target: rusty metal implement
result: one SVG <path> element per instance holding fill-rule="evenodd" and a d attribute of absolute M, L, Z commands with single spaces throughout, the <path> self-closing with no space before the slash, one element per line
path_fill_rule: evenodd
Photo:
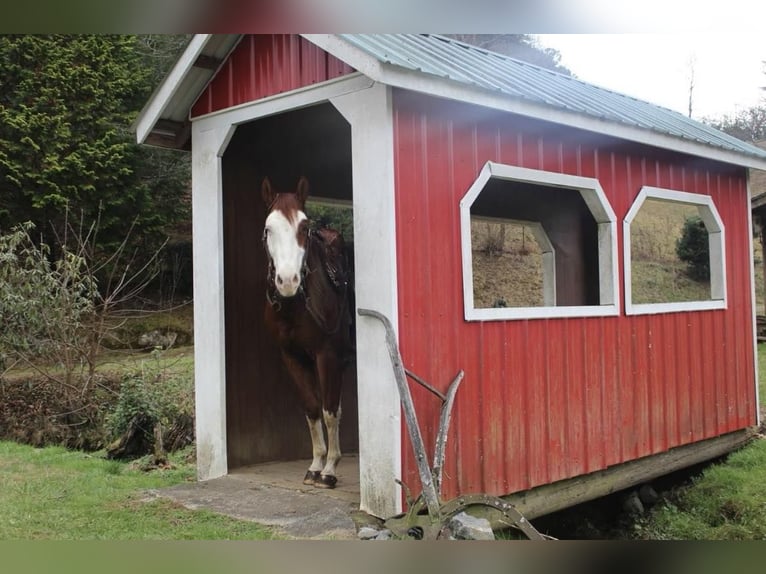
<path fill-rule="evenodd" d="M 359 315 L 378 319 L 384 326 L 386 343 L 391 360 L 408 432 L 413 449 L 421 483 L 421 493 L 416 499 L 411 499 L 409 489 L 400 481 L 396 480 L 403 488 L 407 497 L 408 509 L 405 513 L 388 518 L 384 524 L 397 538 L 434 540 L 441 537 L 453 516 L 472 507 L 492 509 L 501 515 L 499 521 L 518 530 L 531 540 L 547 540 L 515 507 L 501 498 L 485 494 L 472 494 L 462 495 L 446 502 L 441 502 L 442 473 L 452 409 L 457 391 L 464 377 L 464 372 L 460 370 L 449 386 L 446 393 L 441 392 L 413 373 L 404 368 L 392 325 L 386 316 L 376 311 L 359 308 Z M 425 448 L 406 377 L 415 381 L 440 399 L 442 403 L 437 437 L 434 452 L 433 465 L 429 467 Z"/>

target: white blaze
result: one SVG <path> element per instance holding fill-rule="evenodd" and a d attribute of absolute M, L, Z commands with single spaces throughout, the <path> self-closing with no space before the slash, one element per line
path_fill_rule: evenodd
<path fill-rule="evenodd" d="M 299 223 L 308 218 L 302 211 L 298 212 L 296 218 L 291 222 L 281 211 L 273 211 L 267 218 L 265 223 L 267 248 L 274 264 L 275 270 L 274 284 L 281 296 L 288 297 L 294 296 L 300 287 L 301 273 L 305 249 L 298 244 L 297 235 Z"/>

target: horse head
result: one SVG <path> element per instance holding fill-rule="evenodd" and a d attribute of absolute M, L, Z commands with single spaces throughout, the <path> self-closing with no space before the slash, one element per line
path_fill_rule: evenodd
<path fill-rule="evenodd" d="M 293 297 L 300 291 L 305 269 L 307 244 L 309 227 L 308 219 L 305 213 L 305 203 L 308 196 L 309 183 L 305 177 L 301 177 L 294 192 L 275 192 L 268 177 L 263 180 L 261 194 L 268 211 L 264 229 L 263 239 L 270 261 L 270 271 L 268 279 L 281 297 Z"/>

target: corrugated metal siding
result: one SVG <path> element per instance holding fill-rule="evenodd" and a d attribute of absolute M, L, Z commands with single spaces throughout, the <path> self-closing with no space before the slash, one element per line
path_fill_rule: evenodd
<path fill-rule="evenodd" d="M 341 37 L 381 62 L 406 69 L 501 93 L 509 96 L 618 123 L 632 126 L 757 157 L 766 158 L 766 154 L 754 146 L 676 112 L 644 101 L 587 83 L 565 75 L 496 53 L 433 34 L 346 34 Z"/>
<path fill-rule="evenodd" d="M 597 139 L 571 130 L 526 121 L 511 115 L 482 115 L 468 105 L 443 103 L 396 91 L 394 116 L 400 345 L 406 366 L 443 390 L 461 367 L 467 374 L 457 398 L 447 457 L 445 495 L 481 491 L 504 494 L 593 471 L 754 424 L 755 407 L 747 219 L 748 213 L 744 171 L 679 155 Z M 654 315 L 467 323 L 463 319 L 458 203 L 487 160 L 598 178 L 621 222 L 643 184 L 712 195 L 726 227 L 726 251 L 729 306 L 728 310 Z M 433 448 L 439 406 L 432 396 L 416 388 L 412 391 L 429 450 Z M 411 486 L 419 483 L 409 443 L 405 440 L 404 478 Z M 622 228 L 618 225 L 619 260 L 622 271 Z"/>
<path fill-rule="evenodd" d="M 222 67 L 192 107 L 190 116 L 194 117 L 342 76 L 354 72 L 352 68 L 296 34 L 251 34 L 244 36 Z"/>

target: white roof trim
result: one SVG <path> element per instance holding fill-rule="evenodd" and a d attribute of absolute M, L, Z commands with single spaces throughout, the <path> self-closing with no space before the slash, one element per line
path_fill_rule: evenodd
<path fill-rule="evenodd" d="M 335 35 L 323 34 L 305 34 L 305 38 L 321 48 L 377 81 L 391 86 L 454 100 L 462 101 L 585 130 L 622 139 L 745 167 L 766 170 L 766 161 L 739 153 L 624 124 L 517 98 L 427 74 L 423 74 L 393 65 L 380 63 L 377 59 Z"/>
<path fill-rule="evenodd" d="M 144 143 L 154 127 L 170 104 L 182 84 L 183 79 L 191 69 L 211 39 L 212 34 L 197 34 L 192 38 L 187 47 L 168 74 L 147 103 L 134 123 L 138 143 Z"/>
<path fill-rule="evenodd" d="M 381 77 L 375 79 L 386 84 L 435 96 L 462 101 L 585 130 L 639 143 L 745 167 L 766 170 L 766 161 L 739 153 L 683 139 L 637 127 L 597 118 L 583 114 L 491 92 L 483 89 L 460 84 L 451 80 L 431 76 L 427 77 L 404 69 L 388 65 L 383 67 Z"/>
<path fill-rule="evenodd" d="M 299 34 L 301 36 L 321 49 L 329 53 L 340 60 L 348 64 L 359 72 L 376 80 L 382 75 L 382 63 L 361 49 L 354 46 L 337 35 L 331 34 Z"/>

